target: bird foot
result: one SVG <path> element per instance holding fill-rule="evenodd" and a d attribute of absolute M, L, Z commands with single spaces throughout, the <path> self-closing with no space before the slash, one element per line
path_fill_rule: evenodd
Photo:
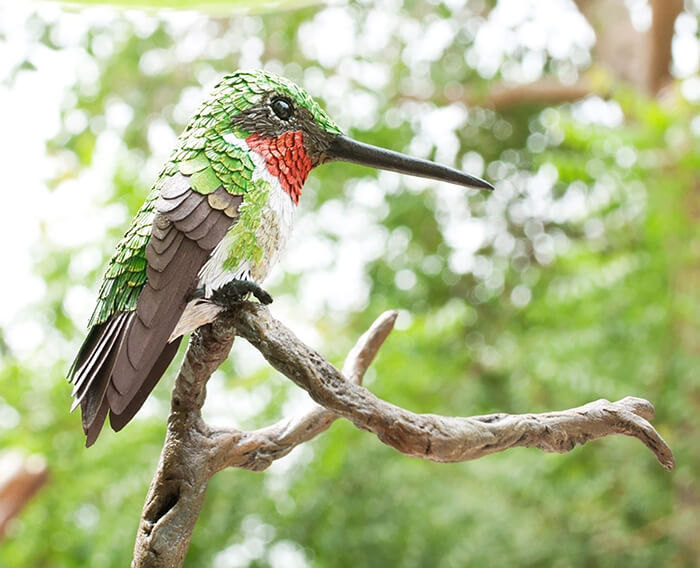
<path fill-rule="evenodd" d="M 210 299 L 213 303 L 225 308 L 230 308 L 235 304 L 244 300 L 247 295 L 251 293 L 256 297 L 261 304 L 267 305 L 272 303 L 273 299 L 270 294 L 257 284 L 249 280 L 243 280 L 233 279 L 223 286 L 212 292 Z M 205 292 L 203 288 L 197 288 L 187 297 L 188 301 L 205 297 Z"/>

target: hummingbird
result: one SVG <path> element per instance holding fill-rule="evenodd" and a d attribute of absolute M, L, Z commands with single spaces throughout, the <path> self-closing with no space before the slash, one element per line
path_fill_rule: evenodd
<path fill-rule="evenodd" d="M 85 339 L 69 371 L 68 380 L 73 384 L 71 412 L 79 405 L 87 447 L 95 442 L 108 415 L 112 430 L 119 431 L 135 416 L 173 359 L 183 336 L 214 320 L 219 313 L 251 295 L 265 305 L 273 300 L 261 286 L 290 237 L 296 209 L 310 170 L 327 162 L 341 161 L 483 189 L 494 189 L 488 182 L 449 167 L 356 141 L 343 134 L 337 125 L 307 92 L 287 79 L 262 70 L 248 70 L 225 75 L 191 119 L 141 207 L 107 265 Z"/>

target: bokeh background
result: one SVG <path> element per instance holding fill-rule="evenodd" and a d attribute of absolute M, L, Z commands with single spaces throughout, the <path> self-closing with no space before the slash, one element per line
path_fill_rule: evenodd
<path fill-rule="evenodd" d="M 68 414 L 71 393 L 64 374 L 82 339 L 106 260 L 134 214 L 188 118 L 221 74 L 239 68 L 264 67 L 303 84 L 352 137 L 443 162 L 489 178 L 498 188 L 491 195 L 346 165 L 328 165 L 312 173 L 305 189 L 291 246 L 266 287 L 274 294 L 273 313 L 337 364 L 371 321 L 385 309 L 400 309 L 398 325 L 366 378 L 375 394 L 414 411 L 456 415 L 533 412 L 573 407 L 601 397 L 642 396 L 657 405 L 655 425 L 675 450 L 678 466 L 670 475 L 638 441 L 614 436 L 561 456 L 523 448 L 464 464 L 442 465 L 403 457 L 344 421 L 261 474 L 228 470 L 214 477 L 185 565 L 193 567 L 460 566 L 699 566 L 700 553 L 700 181 L 699 0 L 455 0 L 312 3 L 212 2 L 202 9 L 185 0 L 148 6 L 5 2 L 0 5 L 0 159 L 3 189 L 0 204 L 0 449 L 6 474 L 26 458 L 30 474 L 48 469 L 48 480 L 6 529 L 0 548 L 1 567 L 128 566 L 144 496 L 164 438 L 174 364 L 136 420 L 118 436 L 106 430 L 95 447 L 85 451 L 78 413 Z M 205 412 L 208 421 L 251 429 L 307 406 L 309 397 L 269 368 L 253 349 L 238 340 L 228 361 L 211 381 Z"/>

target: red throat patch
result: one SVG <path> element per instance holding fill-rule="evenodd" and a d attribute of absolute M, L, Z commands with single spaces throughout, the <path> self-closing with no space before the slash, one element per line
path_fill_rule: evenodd
<path fill-rule="evenodd" d="M 294 203 L 297 204 L 301 195 L 303 185 L 312 166 L 311 161 L 305 151 L 303 144 L 303 135 L 301 131 L 287 132 L 276 138 L 265 138 L 256 133 L 247 137 L 246 142 L 250 148 L 262 156 L 265 160 L 268 172 L 279 180 L 282 187 L 290 196 Z"/>

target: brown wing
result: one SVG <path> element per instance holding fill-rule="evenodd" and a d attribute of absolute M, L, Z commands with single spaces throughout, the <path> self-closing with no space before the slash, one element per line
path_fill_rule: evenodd
<path fill-rule="evenodd" d="M 147 280 L 134 311 L 115 314 L 107 321 L 93 328 L 78 356 L 72 372 L 76 402 L 81 405 L 83 425 L 89 447 L 96 440 L 108 413 L 113 430 L 121 430 L 140 408 L 167 368 L 178 348 L 179 340 L 167 342 L 185 308 L 187 294 L 196 284 L 197 274 L 235 220 L 243 196 L 232 196 L 221 187 L 208 197 L 192 190 L 187 176 L 176 174 L 166 182 L 156 203 L 156 213 L 149 242 L 146 248 Z"/>

